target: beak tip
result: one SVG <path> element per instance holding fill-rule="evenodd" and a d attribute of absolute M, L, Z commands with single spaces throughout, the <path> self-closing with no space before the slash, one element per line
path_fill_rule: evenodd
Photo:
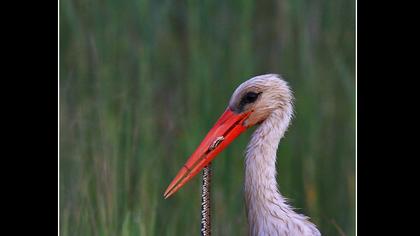
<path fill-rule="evenodd" d="M 169 198 L 172 194 L 165 193 L 163 196 L 165 200 L 166 199 Z"/>
<path fill-rule="evenodd" d="M 171 194 L 172 196 L 172 194 L 169 188 L 167 189 L 166 190 L 163 195 L 164 199 L 167 199 Z"/>

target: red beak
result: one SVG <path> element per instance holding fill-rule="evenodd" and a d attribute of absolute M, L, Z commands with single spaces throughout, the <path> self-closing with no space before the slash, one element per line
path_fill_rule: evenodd
<path fill-rule="evenodd" d="M 190 179 L 196 175 L 208 164 L 237 137 L 248 128 L 243 125 L 243 121 L 248 118 L 252 111 L 246 113 L 236 114 L 227 108 L 220 118 L 206 136 L 199 146 L 190 157 L 167 188 L 164 194 L 165 199 L 172 195 L 190 180 Z"/>

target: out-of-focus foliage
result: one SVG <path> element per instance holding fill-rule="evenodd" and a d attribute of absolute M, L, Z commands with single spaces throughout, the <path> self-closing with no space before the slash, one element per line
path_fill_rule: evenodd
<path fill-rule="evenodd" d="M 162 194 L 173 177 L 226 107 L 231 94 L 240 83 L 256 75 L 268 73 L 279 73 L 290 83 L 295 95 L 295 117 L 279 148 L 277 165 L 280 190 L 297 210 L 310 216 L 324 235 L 355 235 L 355 3 L 351 0 L 300 0 L 266 1 L 237 0 L 233 1 L 211 0 L 202 1 L 146 0 L 61 0 L 60 6 L 60 235 L 198 235 L 200 226 L 200 176 L 196 178 L 170 199 L 164 200 Z M 213 162 L 213 235 L 247 235 L 247 225 L 242 188 L 244 171 L 243 152 L 252 130 L 239 138 Z"/>

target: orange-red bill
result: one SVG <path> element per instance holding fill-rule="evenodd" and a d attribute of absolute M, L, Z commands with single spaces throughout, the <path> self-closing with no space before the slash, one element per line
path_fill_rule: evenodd
<path fill-rule="evenodd" d="M 173 194 L 189 181 L 192 178 L 196 175 L 208 164 L 238 136 L 248 128 L 243 125 L 243 121 L 252 113 L 250 112 L 238 114 L 232 112 L 228 107 L 201 143 L 184 165 L 170 184 L 164 193 L 164 197 L 167 198 Z"/>

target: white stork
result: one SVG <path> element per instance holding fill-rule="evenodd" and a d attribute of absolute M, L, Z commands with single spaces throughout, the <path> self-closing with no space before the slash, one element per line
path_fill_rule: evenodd
<path fill-rule="evenodd" d="M 246 150 L 245 159 L 245 180 L 244 185 L 245 199 L 249 229 L 249 234 L 253 236 L 272 235 L 303 235 L 308 236 L 321 235 L 315 225 L 309 221 L 307 216 L 296 213 L 279 191 L 276 180 L 276 153 L 280 141 L 286 131 L 293 114 L 293 95 L 288 85 L 279 75 L 269 74 L 254 77 L 243 83 L 235 90 L 224 113 L 209 132 L 200 145 L 184 165 L 165 192 L 163 197 L 167 198 L 173 194 L 207 165 L 240 134 L 248 128 L 255 125 L 260 125 L 253 134 Z"/>

